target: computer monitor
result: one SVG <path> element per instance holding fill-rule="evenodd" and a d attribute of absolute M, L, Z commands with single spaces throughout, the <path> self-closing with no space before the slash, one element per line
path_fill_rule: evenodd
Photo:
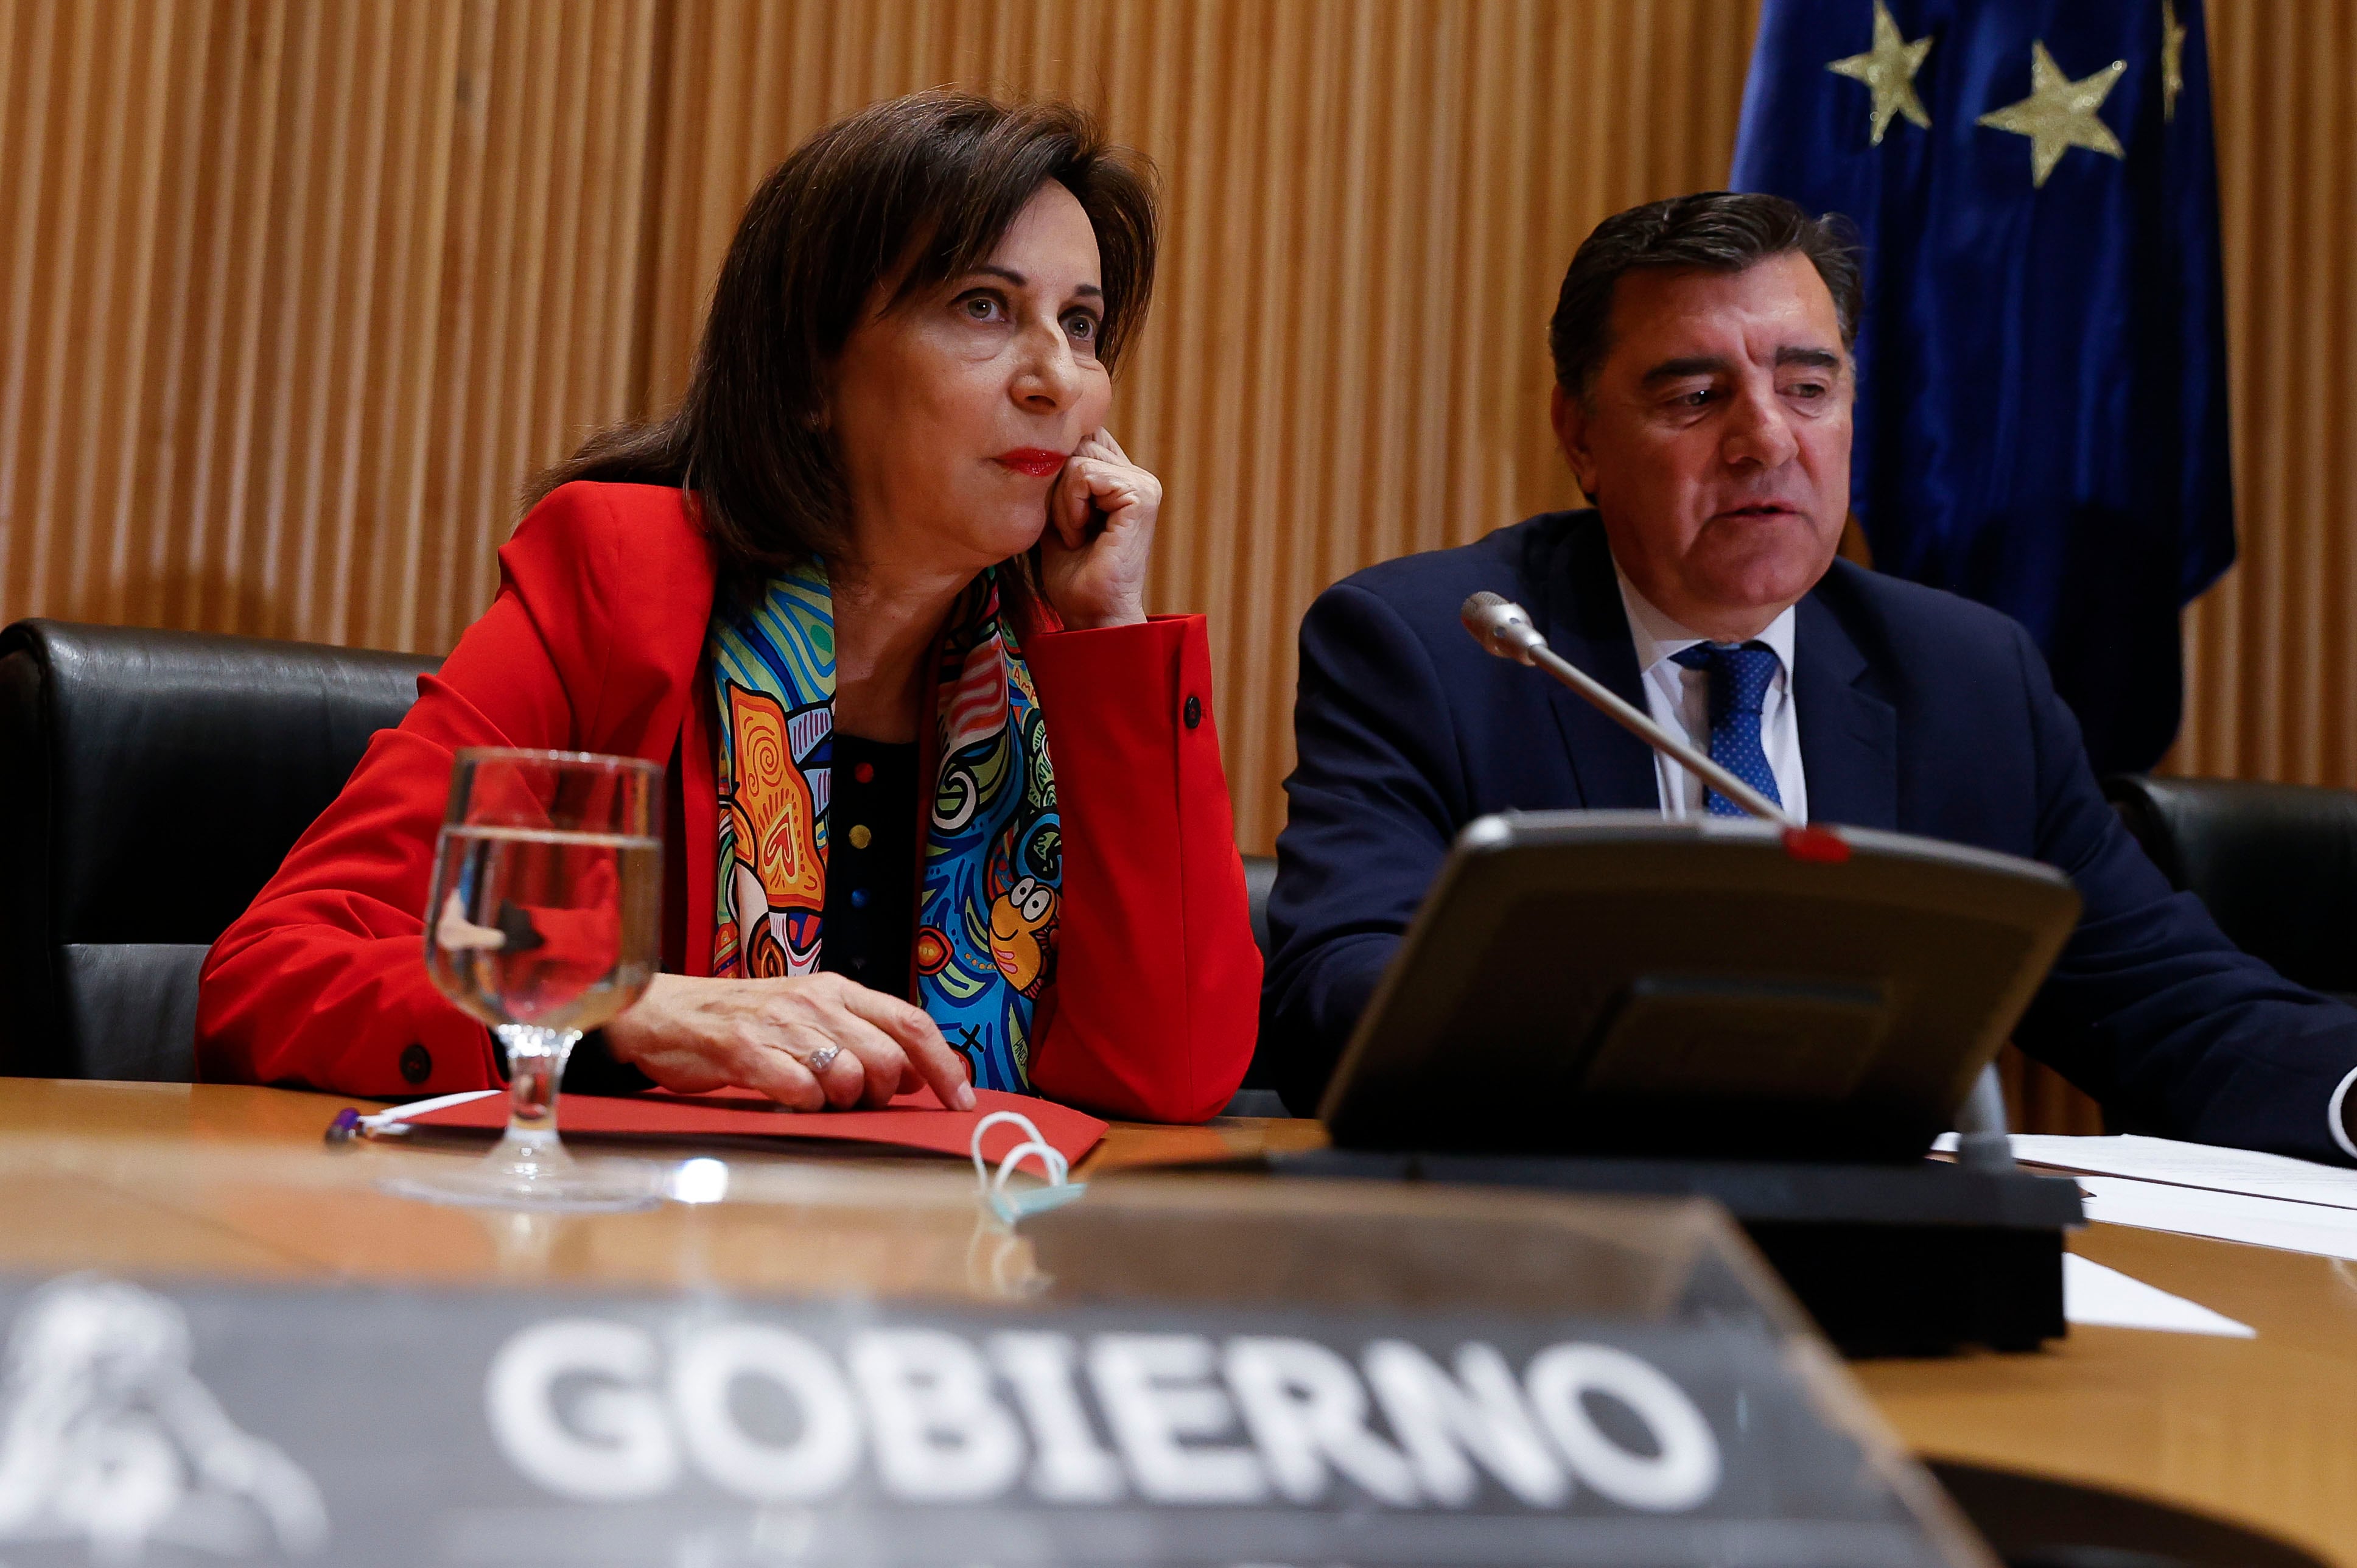
<path fill-rule="evenodd" d="M 1486 816 L 1464 829 L 1342 1057 L 1319 1110 L 1338 1148 L 1863 1161 L 1921 1159 L 2009 1034 L 2074 926 L 2081 901 L 2065 875 L 2039 863 L 1900 834 L 1849 828 L 1790 830 L 1746 819 L 1665 820 L 1652 813 L 1553 812 Z"/>

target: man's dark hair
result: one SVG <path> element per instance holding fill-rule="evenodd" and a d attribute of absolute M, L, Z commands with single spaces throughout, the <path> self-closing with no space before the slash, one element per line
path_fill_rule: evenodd
<path fill-rule="evenodd" d="M 1800 253 L 1809 258 L 1832 295 L 1845 350 L 1852 346 L 1862 305 L 1860 253 L 1851 224 L 1837 213 L 1813 219 L 1791 200 L 1767 194 L 1706 192 L 1649 203 L 1607 217 L 1582 242 L 1566 271 L 1548 336 L 1557 381 L 1567 394 L 1584 398 L 1610 346 L 1610 316 L 1619 281 L 1632 269 L 1739 272 L 1779 254 Z"/>
<path fill-rule="evenodd" d="M 786 158 L 753 194 L 722 265 L 682 404 L 670 416 L 609 427 L 526 484 L 524 500 L 533 505 L 562 483 L 580 479 L 660 484 L 694 490 L 725 581 L 740 589 L 797 560 L 842 548 L 848 498 L 824 411 L 832 363 L 877 293 L 889 285 L 888 309 L 985 261 L 1039 189 L 1060 182 L 1082 204 L 1099 243 L 1104 312 L 1096 352 L 1110 372 L 1143 322 L 1154 279 L 1157 233 L 1156 174 L 1141 156 L 1109 143 L 1094 119 L 1066 102 L 1007 103 L 940 88 L 874 105 L 822 129 Z M 1021 596 L 1030 585 L 1020 562 L 1009 589 Z"/>

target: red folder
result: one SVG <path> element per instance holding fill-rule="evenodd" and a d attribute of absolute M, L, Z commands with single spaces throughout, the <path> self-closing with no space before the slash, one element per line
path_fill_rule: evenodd
<path fill-rule="evenodd" d="M 751 1091 L 733 1089 L 690 1096 L 657 1090 L 632 1096 L 561 1095 L 557 1125 L 565 1133 L 608 1133 L 646 1137 L 768 1136 L 866 1144 L 966 1156 L 970 1154 L 975 1126 L 993 1112 L 1014 1111 L 1030 1119 L 1046 1141 L 1074 1165 L 1106 1133 L 1106 1122 L 1043 1099 L 977 1089 L 975 1110 L 961 1113 L 944 1109 L 928 1088 L 895 1099 L 887 1109 L 798 1112 Z M 508 1097 L 500 1093 L 399 1118 L 410 1125 L 499 1130 L 507 1124 Z M 999 1122 L 984 1133 L 985 1157 L 995 1164 L 1027 1136 L 1015 1123 Z"/>

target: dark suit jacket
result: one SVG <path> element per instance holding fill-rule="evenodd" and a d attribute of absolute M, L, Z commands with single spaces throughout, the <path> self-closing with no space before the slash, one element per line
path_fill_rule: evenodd
<path fill-rule="evenodd" d="M 2172 891 L 2101 798 L 2072 714 L 2054 693 L 2042 659 L 2018 623 L 1976 603 L 1837 562 L 1798 607 L 1793 686 L 1812 820 L 1903 832 L 2041 860 L 2070 875 L 2085 901 L 2081 925 L 2015 1035 L 2019 1046 L 2103 1101 L 2118 1123 L 2168 1135 L 2348 1164 L 2328 1130 L 2330 1097 L 2357 1062 L 2357 1011 L 2299 988 L 2232 946 L 2193 897 Z M 1458 830 L 1478 815 L 1515 809 L 1658 809 L 1653 757 L 1642 744 L 1538 671 L 1490 656 L 1459 626 L 1460 602 L 1486 588 L 1520 601 L 1557 651 L 1642 709 L 1646 700 L 1601 521 L 1587 511 L 1543 514 L 1461 548 L 1403 558 L 1360 572 L 1320 595 L 1302 625 L 1295 770 L 1269 918 L 1274 950 L 1265 989 L 1263 1043 L 1288 1105 L 1308 1113 Z"/>

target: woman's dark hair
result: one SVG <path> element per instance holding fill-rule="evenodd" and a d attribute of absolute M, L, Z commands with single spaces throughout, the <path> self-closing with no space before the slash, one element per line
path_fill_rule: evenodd
<path fill-rule="evenodd" d="M 1624 210 L 1601 221 L 1577 251 L 1564 280 L 1548 337 L 1557 381 L 1566 393 L 1583 399 L 1609 349 L 1610 315 L 1619 280 L 1629 271 L 1645 268 L 1738 272 L 1775 255 L 1796 252 L 1808 257 L 1833 297 L 1845 349 L 1852 346 L 1862 306 L 1860 254 L 1852 227 L 1836 213 L 1814 220 L 1790 199 L 1767 194 L 1708 192 L 1662 200 Z"/>
<path fill-rule="evenodd" d="M 1036 193 L 1051 180 L 1066 187 L 1085 209 L 1099 245 L 1104 314 L 1096 351 L 1110 371 L 1141 324 L 1151 291 L 1157 251 L 1156 178 L 1142 156 L 1110 145 L 1089 114 L 1065 102 L 1006 104 L 969 93 L 937 89 L 871 106 L 818 132 L 785 159 L 751 197 L 723 264 L 683 402 L 670 417 L 608 427 L 527 483 L 527 506 L 573 479 L 663 484 L 694 490 L 725 580 L 744 587 L 800 559 L 842 548 L 847 497 L 824 414 L 830 367 L 879 287 L 897 281 L 889 309 L 984 262 Z"/>

